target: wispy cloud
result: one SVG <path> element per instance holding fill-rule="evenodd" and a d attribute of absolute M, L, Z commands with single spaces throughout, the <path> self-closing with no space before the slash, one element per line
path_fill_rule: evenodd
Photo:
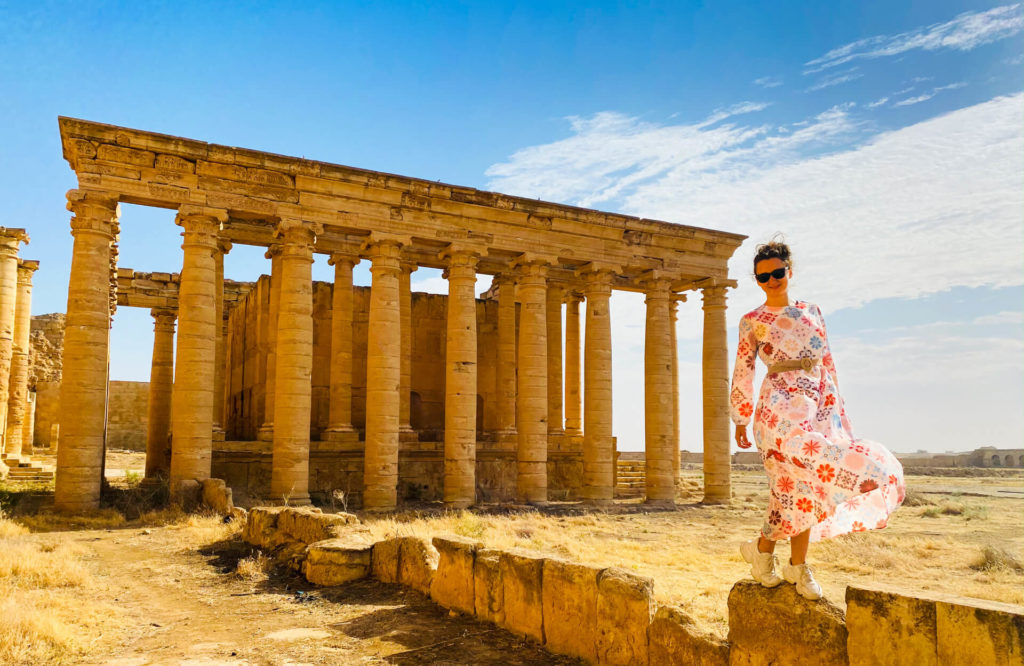
<path fill-rule="evenodd" d="M 993 8 L 982 12 L 966 12 L 947 22 L 937 23 L 894 35 L 879 35 L 859 40 L 839 47 L 805 64 L 805 74 L 813 73 L 844 64 L 856 59 L 870 59 L 893 56 L 917 49 L 932 51 L 941 49 L 970 50 L 982 45 L 1012 36 L 1024 29 L 1024 15 L 1021 11 L 1021 3 Z"/>
<path fill-rule="evenodd" d="M 767 125 L 657 126 L 620 114 L 604 114 L 574 123 L 572 138 L 519 151 L 488 171 L 491 188 L 521 195 L 605 207 L 696 226 L 712 226 L 744 233 L 759 241 L 781 228 L 797 243 L 803 255 L 797 281 L 814 286 L 818 298 L 831 309 L 855 306 L 879 298 L 914 297 L 958 286 L 1011 285 L 1023 283 L 1024 230 L 1018 217 L 1024 201 L 1019 179 L 1019 155 L 1024 154 L 1024 129 L 1019 120 L 1024 107 L 1024 93 L 995 99 L 868 139 L 850 107 L 837 107 L 788 129 Z M 745 245 L 733 260 L 732 273 L 744 276 L 753 251 Z M 838 149 L 857 136 L 863 141 L 857 147 Z M 857 271 L 835 270 L 854 261 Z"/>
<path fill-rule="evenodd" d="M 866 106 L 867 108 L 872 109 L 882 106 L 887 103 L 890 98 L 887 96 L 879 99 L 874 102 L 868 103 Z"/>
<path fill-rule="evenodd" d="M 864 75 L 855 71 L 859 68 L 854 67 L 842 72 L 833 73 L 822 78 L 818 82 L 806 89 L 807 92 L 815 91 L 838 85 L 861 78 Z"/>
<path fill-rule="evenodd" d="M 772 88 L 781 86 L 783 82 L 780 77 L 764 76 L 753 81 L 754 84 L 765 88 Z"/>
<path fill-rule="evenodd" d="M 892 104 L 893 107 L 900 107 L 914 105 L 931 99 L 940 92 L 947 90 L 957 89 L 966 86 L 965 81 L 952 84 L 946 85 L 933 88 L 930 92 L 916 96 L 897 101 Z M 897 95 L 902 93 L 894 93 Z"/>

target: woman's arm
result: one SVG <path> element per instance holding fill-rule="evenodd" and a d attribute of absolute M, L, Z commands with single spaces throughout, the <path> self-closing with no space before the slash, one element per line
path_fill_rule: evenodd
<path fill-rule="evenodd" d="M 749 423 L 754 407 L 753 384 L 758 343 L 750 318 L 745 316 L 739 323 L 739 337 L 730 393 L 730 417 L 737 426 L 745 426 Z"/>

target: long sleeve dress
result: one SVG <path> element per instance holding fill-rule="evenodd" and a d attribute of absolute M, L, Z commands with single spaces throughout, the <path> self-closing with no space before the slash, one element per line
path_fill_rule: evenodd
<path fill-rule="evenodd" d="M 875 441 L 855 439 L 839 393 L 835 366 L 828 344 L 824 320 L 817 306 L 797 300 L 792 306 L 778 307 L 763 305 L 743 316 L 739 325 L 739 340 L 730 396 L 732 422 L 745 427 L 754 416 L 753 436 L 768 475 L 770 498 L 762 533 L 769 540 L 783 540 L 811 528 L 811 542 L 847 533 L 885 527 L 890 514 L 904 501 L 905 489 L 902 466 L 892 453 Z M 809 358 L 818 360 L 811 370 L 789 370 L 765 376 L 755 406 L 753 383 L 757 356 L 768 366 L 783 360 Z"/>

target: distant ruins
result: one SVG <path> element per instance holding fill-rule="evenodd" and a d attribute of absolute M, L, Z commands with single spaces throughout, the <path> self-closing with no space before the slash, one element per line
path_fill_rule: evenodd
<path fill-rule="evenodd" d="M 67 118 L 59 118 L 64 157 L 78 176 L 79 188 L 67 193 L 74 241 L 65 341 L 55 504 L 65 510 L 97 506 L 103 456 L 109 325 L 124 281 L 140 274 L 117 268 L 119 201 L 175 210 L 184 236 L 181 278 L 167 277 L 166 303 L 152 306 L 156 329 L 149 407 L 149 474 L 168 473 L 173 493 L 185 482 L 221 474 L 236 485 L 247 456 L 269 457 L 269 473 L 249 464 L 245 484 L 266 487 L 268 501 L 309 502 L 309 493 L 347 485 L 365 510 L 392 510 L 399 504 L 400 478 L 416 479 L 418 495 L 438 496 L 450 507 L 468 507 L 490 492 L 495 499 L 540 504 L 554 497 L 577 497 L 596 505 L 612 501 L 614 448 L 611 419 L 611 357 L 608 300 L 613 288 L 646 293 L 646 501 L 671 506 L 678 467 L 674 306 L 688 290 L 702 292 L 704 316 L 704 391 L 705 501 L 720 502 L 730 498 L 726 319 L 727 261 L 745 237 L 736 234 L 658 222 Z M 232 307 L 223 277 L 223 256 L 236 243 L 266 247 L 272 271 Z M 450 286 L 443 303 L 424 297 L 414 309 L 409 276 L 419 265 L 443 269 Z M 335 269 L 335 284 L 314 287 L 310 274 L 313 252 L 328 254 Z M 372 288 L 352 290 L 351 268 L 361 259 L 371 261 Z M 477 272 L 494 275 L 493 298 L 481 304 L 473 293 Z M 560 311 L 568 303 L 564 386 Z M 586 338 L 580 341 L 579 302 L 586 301 Z M 176 353 L 169 356 L 176 321 Z"/>
<path fill-rule="evenodd" d="M 8 466 L 17 464 L 21 457 L 32 452 L 35 394 L 29 391 L 29 365 L 32 277 L 40 262 L 19 259 L 20 244 L 30 242 L 26 230 L 0 227 L 0 450 L 2 457 L 0 473 L 5 474 Z"/>

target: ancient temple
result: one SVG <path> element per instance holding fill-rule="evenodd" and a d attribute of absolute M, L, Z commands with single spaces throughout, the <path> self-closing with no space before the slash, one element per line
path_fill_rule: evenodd
<path fill-rule="evenodd" d="M 116 304 L 152 308 L 156 330 L 150 391 L 147 475 L 168 474 L 172 487 L 213 476 L 268 501 L 308 502 L 311 494 L 344 491 L 364 510 L 391 511 L 404 499 L 438 499 L 455 508 L 490 500 L 534 503 L 577 498 L 597 506 L 613 500 L 615 446 L 612 433 L 611 330 L 609 299 L 614 288 L 646 294 L 645 363 L 646 502 L 671 506 L 679 470 L 678 371 L 675 350 L 675 307 L 690 292 L 701 292 L 704 316 L 703 366 L 705 502 L 730 498 L 726 319 L 727 261 L 745 237 L 730 233 L 614 214 L 67 118 L 59 118 L 63 151 L 80 184 L 67 194 L 74 245 L 68 300 L 56 489 L 57 507 L 72 510 L 97 506 L 102 472 L 109 327 Z M 148 274 L 116 268 L 119 202 L 173 209 L 184 238 L 181 274 Z M 246 284 L 223 280 L 223 259 L 234 243 L 265 247 L 271 273 Z M 447 297 L 411 293 L 410 274 L 420 266 L 442 269 L 450 287 Z M 333 284 L 312 282 L 313 253 L 326 254 L 335 271 Z M 370 262 L 371 288 L 353 287 L 352 268 L 360 261 Z M 477 274 L 493 275 L 493 286 L 483 298 L 476 297 Z"/>

